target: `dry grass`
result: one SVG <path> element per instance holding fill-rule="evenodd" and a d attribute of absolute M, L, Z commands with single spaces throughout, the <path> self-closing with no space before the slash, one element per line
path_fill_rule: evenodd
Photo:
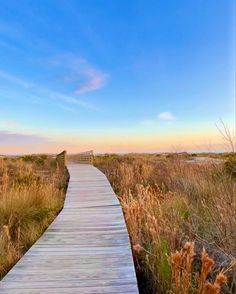
<path fill-rule="evenodd" d="M 171 264 L 172 272 L 172 292 L 175 294 L 183 293 L 184 294 L 192 293 L 201 294 L 218 294 L 221 292 L 223 284 L 227 284 L 227 278 L 223 270 L 216 274 L 215 280 L 211 282 L 208 280 L 208 276 L 212 273 L 215 262 L 212 258 L 211 259 L 203 247 L 201 254 L 201 268 L 199 272 L 193 271 L 193 264 L 195 255 L 194 246 L 194 242 L 187 242 L 184 247 L 184 248 L 171 254 L 170 260 Z"/>
<path fill-rule="evenodd" d="M 62 186 L 61 178 L 63 176 L 56 166 L 55 159 L 44 156 L 29 156 L 21 158 L 1 158 L 0 161 L 0 277 L 3 277 L 7 272 L 33 243 L 35 242 L 51 222 L 62 207 L 63 203 L 65 182 Z"/>
<path fill-rule="evenodd" d="M 212 288 L 210 283 L 205 291 L 195 292 L 190 289 L 186 292 L 173 290 L 173 267 L 170 261 L 171 253 L 183 247 L 186 241 L 195 241 L 196 254 L 194 258 L 195 270 L 191 266 L 191 271 L 201 273 L 201 253 L 203 246 L 207 248 L 209 255 L 216 260 L 211 270 L 207 275 L 206 280 L 220 282 L 216 275 L 224 268 L 229 267 L 232 260 L 236 255 L 236 203 L 235 182 L 231 175 L 226 172 L 223 163 L 190 163 L 170 155 L 168 159 L 157 155 L 140 155 L 110 156 L 95 157 L 95 163 L 108 177 L 119 198 L 123 208 L 129 232 L 131 237 L 141 293 L 157 293 L 174 293 L 220 293 L 218 292 L 209 292 Z M 229 279 L 228 285 L 233 284 L 232 280 L 236 278 L 232 267 L 226 272 Z M 235 293 L 236 289 L 228 287 L 228 293 Z"/>

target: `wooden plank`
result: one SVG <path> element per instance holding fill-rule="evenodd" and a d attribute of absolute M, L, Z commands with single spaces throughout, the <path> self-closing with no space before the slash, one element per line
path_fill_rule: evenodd
<path fill-rule="evenodd" d="M 129 238 L 120 204 L 107 179 L 97 168 L 87 164 L 69 164 L 68 168 L 70 175 L 70 180 L 63 210 L 40 238 L 28 251 L 3 279 L 0 283 L 0 294 L 15 294 L 66 293 L 70 294 L 75 293 L 87 294 L 96 293 L 138 293 L 137 284 Z"/>

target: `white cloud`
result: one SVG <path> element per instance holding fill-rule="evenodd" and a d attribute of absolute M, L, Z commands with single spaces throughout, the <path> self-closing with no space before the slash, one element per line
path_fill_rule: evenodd
<path fill-rule="evenodd" d="M 162 120 L 171 121 L 175 119 L 175 116 L 170 112 L 163 112 L 158 115 L 158 119 Z"/>
<path fill-rule="evenodd" d="M 156 118 L 149 119 L 145 119 L 141 121 L 140 120 L 140 125 L 145 126 L 149 126 L 154 125 L 158 123 L 158 121 L 162 120 L 163 121 L 172 121 L 176 119 L 174 115 L 170 112 L 161 112 L 163 113 L 159 113 Z"/>

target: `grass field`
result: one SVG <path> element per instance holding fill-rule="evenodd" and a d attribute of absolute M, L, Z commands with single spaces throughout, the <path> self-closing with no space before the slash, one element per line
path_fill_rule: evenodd
<path fill-rule="evenodd" d="M 193 293 L 203 294 L 236 293 L 235 283 L 236 277 L 235 267 L 236 247 L 236 193 L 235 189 L 236 169 L 236 160 L 233 154 L 229 155 L 201 154 L 197 155 L 181 154 L 149 154 L 107 155 L 94 157 L 94 164 L 106 174 L 120 200 L 131 239 L 139 285 L 140 293 L 172 293 L 176 294 Z M 54 157 L 42 155 L 16 157 L 0 157 L 0 277 L 4 276 L 7 272 L 25 252 L 39 237 L 59 212 L 63 205 L 67 177 L 58 167 Z"/>
<path fill-rule="evenodd" d="M 66 186 L 66 175 L 57 166 L 55 158 L 50 157 L 43 155 L 36 155 L 34 156 L 10 157 L 1 157 L 0 160 L 0 277 L 3 277 L 7 272 L 33 243 L 37 240 L 42 233 L 52 221 L 63 206 L 64 194 Z"/>
<path fill-rule="evenodd" d="M 232 156 L 225 164 L 226 155 L 214 156 L 224 160 L 209 161 L 205 160 L 197 161 L 193 160 L 192 156 L 185 154 L 179 156 L 175 154 L 163 155 L 144 155 L 111 155 L 97 156 L 94 164 L 106 174 L 119 198 L 124 211 L 126 221 L 131 239 L 141 293 L 158 293 L 174 293 L 222 293 L 236 293 L 235 282 L 235 267 L 234 257 L 236 257 L 236 217 L 235 160 Z M 206 247 L 206 253 L 202 248 Z"/>

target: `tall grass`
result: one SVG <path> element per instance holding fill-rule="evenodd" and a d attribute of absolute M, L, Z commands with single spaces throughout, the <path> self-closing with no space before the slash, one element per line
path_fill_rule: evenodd
<path fill-rule="evenodd" d="M 0 277 L 3 277 L 7 272 L 33 243 L 35 242 L 51 222 L 62 207 L 63 203 L 64 190 L 61 187 L 61 180 L 62 176 L 61 172 L 56 168 L 56 164 L 54 159 L 43 156 L 30 156 L 21 158 L 10 158 L 0 159 Z"/>
<path fill-rule="evenodd" d="M 95 164 L 106 174 L 119 198 L 123 208 L 129 233 L 131 238 L 141 293 L 189 293 L 194 292 L 174 291 L 173 286 L 173 265 L 170 261 L 171 253 L 181 249 L 187 241 L 195 241 L 196 254 L 190 270 L 196 273 L 201 272 L 201 252 L 204 246 L 215 263 L 211 270 L 206 277 L 209 282 L 216 277 L 216 272 L 220 273 L 223 268 L 231 268 L 227 271 L 228 281 L 228 287 L 220 285 L 230 293 L 235 293 L 236 289 L 231 287 L 235 278 L 234 268 L 230 265 L 236 255 L 236 203 L 235 182 L 231 175 L 225 171 L 224 163 L 191 163 L 175 157 L 164 158 L 159 156 L 140 155 L 108 156 L 95 157 Z M 197 279 L 190 289 L 198 289 Z M 217 292 L 199 292 L 195 293 L 219 293 Z"/>

